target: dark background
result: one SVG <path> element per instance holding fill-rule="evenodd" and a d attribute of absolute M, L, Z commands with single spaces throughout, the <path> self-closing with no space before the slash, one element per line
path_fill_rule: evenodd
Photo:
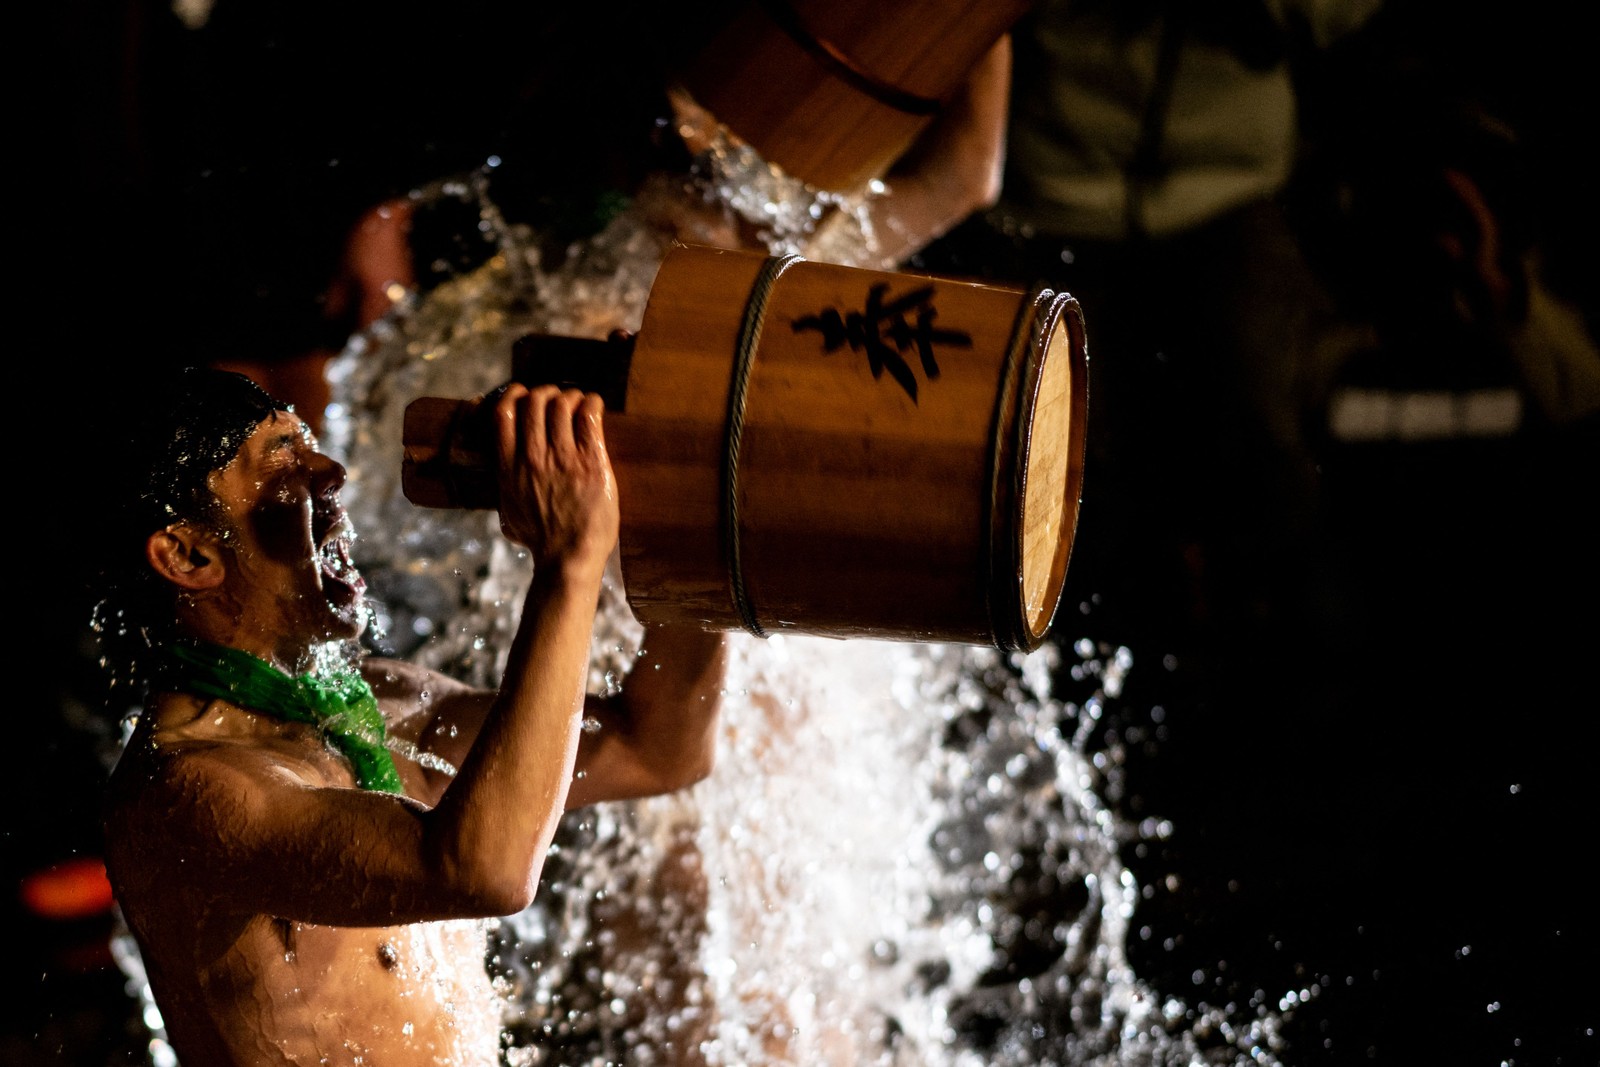
<path fill-rule="evenodd" d="M 1288 1063 L 1592 1064 L 1600 1061 L 1594 977 L 1595 697 L 1595 437 L 1593 423 L 1487 439 L 1329 449 L 1324 456 L 1321 540 L 1339 597 L 1264 624 L 1222 601 L 1211 626 L 1194 626 L 1159 587 L 1127 593 L 1140 607 L 1104 623 L 1104 637 L 1183 652 L 1179 671 L 1142 674 L 1105 728 L 1131 746 L 1121 801 L 1132 815 L 1159 814 L 1178 826 L 1172 841 L 1127 858 L 1145 884 L 1178 874 L 1180 890 L 1153 895 L 1140 914 L 1159 936 L 1130 946 L 1140 976 L 1179 997 L 1221 996 L 1318 984 L 1317 1001 L 1296 1014 Z M 380 196 L 473 165 L 492 144 L 546 188 L 565 189 L 587 158 L 620 183 L 637 161 L 612 156 L 593 131 L 631 127 L 654 107 L 647 15 L 626 6 L 556 17 L 497 4 L 417 4 L 275 5 L 240 20 L 214 54 L 186 47 L 160 4 L 55 4 L 37 84 L 18 104 L 33 142 L 15 161 L 25 189 L 14 198 L 23 343 L 13 350 L 19 487 L 13 556 L 26 643 L 15 667 L 23 692 L 12 712 L 15 786 L 3 833 L 8 917 L 16 934 L 0 1052 L 8 1063 L 138 1064 L 143 1035 L 106 946 L 108 915 L 51 921 L 28 913 L 9 889 L 29 873 L 71 857 L 98 855 L 97 790 L 116 736 L 84 624 L 95 593 L 83 565 L 95 549 L 97 430 L 135 417 L 117 384 L 143 367 L 217 350 L 281 352 L 315 330 L 305 308 L 336 248 L 337 219 Z M 1593 310 L 1595 212 L 1589 151 L 1594 62 L 1586 37 L 1558 5 L 1398 4 L 1397 46 L 1421 54 L 1513 118 L 1527 155 L 1529 216 L 1564 292 Z M 927 253 L 929 269 L 1006 273 L 991 226 L 975 222 Z M 560 78 L 567 89 L 535 154 L 514 132 L 525 101 Z M 1074 572 L 1069 601 L 1095 593 L 1100 576 Z M 1398 386 L 1409 371 L 1396 363 L 1376 372 Z M 1305 106 L 1335 108 L 1337 87 Z M 1093 468 L 1083 506 L 1095 507 Z"/>

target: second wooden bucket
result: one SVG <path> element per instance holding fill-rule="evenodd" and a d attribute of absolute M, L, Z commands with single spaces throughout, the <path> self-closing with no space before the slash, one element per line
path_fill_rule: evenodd
<path fill-rule="evenodd" d="M 1029 0 L 901 0 L 895 3 L 861 3 L 856 0 L 748 0 L 718 33 L 675 71 L 680 82 L 702 106 L 772 163 L 816 188 L 847 192 L 884 173 L 928 125 L 983 56 L 1031 7 Z"/>
<path fill-rule="evenodd" d="M 1082 314 L 1073 297 L 913 274 L 881 272 L 722 249 L 680 246 L 668 253 L 654 282 L 638 334 L 627 344 L 529 336 L 516 343 L 512 376 L 523 383 L 578 383 L 606 395 L 605 431 L 619 487 L 623 579 L 630 605 L 640 621 L 688 623 L 714 629 L 978 644 L 1029 651 L 1044 641 L 1061 597 L 1081 496 L 1087 405 L 1087 355 Z M 418 503 L 458 506 L 493 477 L 459 480 L 460 467 L 475 462 L 457 448 L 454 474 L 437 475 L 451 410 L 415 402 L 407 417 L 408 496 Z"/>

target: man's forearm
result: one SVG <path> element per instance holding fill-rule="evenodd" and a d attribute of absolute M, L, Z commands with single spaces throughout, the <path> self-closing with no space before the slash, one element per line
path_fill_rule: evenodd
<path fill-rule="evenodd" d="M 645 752 L 656 754 L 666 773 L 675 767 L 697 779 L 709 772 L 714 753 L 715 733 L 726 671 L 727 655 L 725 635 L 685 626 L 661 627 L 647 629 L 640 659 L 625 681 L 622 696 L 630 729 Z"/>
<path fill-rule="evenodd" d="M 481 881 L 503 915 L 527 905 L 566 802 L 578 746 L 590 636 L 598 598 L 598 577 L 573 577 L 553 568 L 536 574 L 510 654 L 501 693 L 459 773 L 433 813 L 440 821 L 433 841 L 441 864 L 463 864 L 462 878 Z"/>
<path fill-rule="evenodd" d="M 970 73 L 961 90 L 884 179 L 888 195 L 868 201 L 866 206 L 879 254 L 886 262 L 899 263 L 946 233 L 970 215 L 993 205 L 1000 195 L 1004 165 L 1011 71 L 1010 38 L 1002 38 Z"/>
<path fill-rule="evenodd" d="M 623 683 L 621 694 L 608 700 L 591 702 L 591 708 L 602 720 L 602 729 L 584 737 L 580 765 L 586 774 L 576 782 L 568 798 L 569 809 L 604 800 L 653 795 L 681 789 L 707 776 L 713 763 L 727 659 L 725 635 L 683 626 L 647 627 L 640 656 Z"/>

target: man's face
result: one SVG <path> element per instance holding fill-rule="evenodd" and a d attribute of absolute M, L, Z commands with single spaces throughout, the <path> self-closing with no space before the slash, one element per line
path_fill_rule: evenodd
<path fill-rule="evenodd" d="M 338 495 L 345 481 L 344 467 L 318 451 L 313 436 L 297 416 L 281 411 L 262 421 L 231 462 L 209 478 L 224 515 L 225 539 L 230 550 L 228 582 L 242 621 L 276 637 L 317 641 L 358 637 L 368 623 L 364 581 L 349 559 L 354 534 Z"/>

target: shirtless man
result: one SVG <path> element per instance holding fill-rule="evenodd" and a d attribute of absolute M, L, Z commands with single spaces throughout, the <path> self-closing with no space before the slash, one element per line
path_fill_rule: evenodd
<path fill-rule="evenodd" d="M 601 576 L 618 534 L 617 505 L 596 396 L 511 386 L 496 405 L 502 530 L 533 553 L 537 570 L 499 691 L 480 691 L 414 666 L 351 653 L 367 621 L 362 579 L 348 563 L 351 533 L 338 497 L 346 472 L 321 452 L 299 419 L 240 375 L 192 370 L 170 389 L 166 413 L 140 412 L 144 470 L 131 510 L 144 525 L 145 604 L 164 607 L 122 628 L 146 633 L 149 698 L 108 786 L 107 867 L 183 1066 L 313 1064 L 496 1066 L 499 1061 L 498 1003 L 484 966 L 484 922 L 528 906 L 563 809 L 684 788 L 709 772 L 724 659 L 720 634 L 649 631 L 645 659 L 619 697 L 585 700 L 584 683 Z M 365 692 L 355 677 L 369 683 L 382 726 L 359 721 Z"/>

